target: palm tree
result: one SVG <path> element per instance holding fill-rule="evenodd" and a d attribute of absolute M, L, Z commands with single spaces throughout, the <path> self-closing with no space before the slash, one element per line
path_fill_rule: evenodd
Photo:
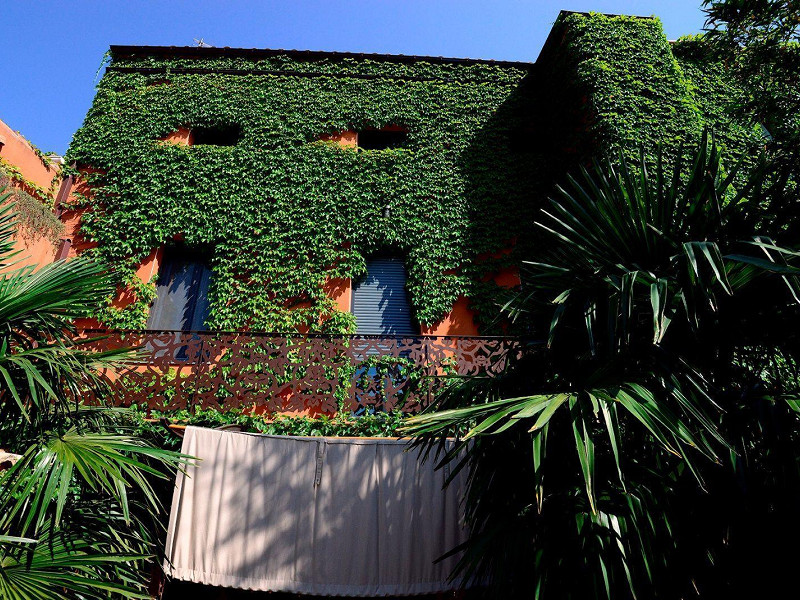
<path fill-rule="evenodd" d="M 0 597 L 13 599 L 72 598 L 143 597 L 143 561 L 152 555 L 161 506 L 153 482 L 165 478 L 179 462 L 179 455 L 148 446 L 144 441 L 125 433 L 126 411 L 96 405 L 84 406 L 82 398 L 103 398 L 109 384 L 100 373 L 122 357 L 122 352 L 92 353 L 73 342 L 73 320 L 95 311 L 114 288 L 111 278 L 101 265 L 80 259 L 56 262 L 34 271 L 32 267 L 14 268 L 13 236 L 17 223 L 8 195 L 0 192 L 0 401 L 0 448 L 20 455 L 17 463 L 0 473 Z"/>
<path fill-rule="evenodd" d="M 534 226 L 542 236 L 540 257 L 525 266 L 522 294 L 508 308 L 511 315 L 546 335 L 498 378 L 465 380 L 450 388 L 431 409 L 409 421 L 407 431 L 441 462 L 469 469 L 467 517 L 472 533 L 459 566 L 462 575 L 492 581 L 491 593 L 514 597 L 686 597 L 723 590 L 738 575 L 721 570 L 743 510 L 788 494 L 800 501 L 800 480 L 790 442 L 799 440 L 797 386 L 786 374 L 797 367 L 798 269 L 792 265 L 800 255 L 757 233 L 764 222 L 764 192 L 760 184 L 764 161 L 748 176 L 737 166 L 725 173 L 720 149 L 704 135 L 688 163 L 678 162 L 668 171 L 660 151 L 654 159 L 641 154 L 640 164 L 598 162 L 568 183 L 540 214 Z M 781 423 L 782 433 L 770 442 L 764 435 L 766 421 Z M 443 439 L 455 436 L 459 442 L 446 453 Z"/>

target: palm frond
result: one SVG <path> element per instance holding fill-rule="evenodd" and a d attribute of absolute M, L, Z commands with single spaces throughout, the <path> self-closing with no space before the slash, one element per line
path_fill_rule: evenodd
<path fill-rule="evenodd" d="M 0 275 L 0 446 L 25 454 L 12 467 L 0 473 L 0 598 L 145 598 L 143 561 L 153 553 L 162 528 L 159 485 L 184 463 L 182 455 L 152 447 L 143 440 L 126 433 L 125 411 L 102 406 L 109 391 L 108 374 L 132 354 L 126 349 L 95 353 L 92 340 L 75 340 L 74 319 L 94 314 L 114 289 L 113 278 L 106 267 L 81 258 L 38 267 L 11 268 L 15 219 L 11 203 L 0 207 L 0 263 L 6 268 Z M 98 402 L 98 406 L 81 406 L 84 400 Z"/>
<path fill-rule="evenodd" d="M 5 472 L 0 480 L 0 485 L 6 492 L 0 500 L 0 530 L 6 529 L 24 511 L 25 517 L 20 520 L 19 531 L 24 534 L 30 532 L 36 533 L 49 518 L 58 527 L 72 487 L 76 483 L 114 499 L 121 508 L 125 520 L 130 519 L 128 489 L 136 489 L 155 510 L 161 508 L 150 479 L 166 477 L 165 472 L 148 464 L 148 460 L 155 460 L 163 465 L 180 466 L 183 456 L 170 451 L 148 447 L 140 440 L 126 436 L 84 432 L 71 429 L 61 434 L 53 434 L 40 446 L 32 446 L 17 463 Z"/>
<path fill-rule="evenodd" d="M 523 319 L 546 340 L 535 359 L 512 362 L 498 378 L 477 378 L 452 387 L 425 412 L 408 420 L 405 432 L 441 465 L 451 461 L 468 472 L 467 517 L 473 532 L 458 568 L 468 577 L 491 578 L 498 593 L 567 597 L 651 597 L 658 585 L 683 598 L 693 575 L 671 582 L 668 574 L 682 552 L 695 552 L 691 532 L 674 530 L 683 517 L 668 506 L 677 493 L 711 491 L 708 480 L 726 460 L 739 472 L 742 442 L 727 431 L 732 364 L 736 349 L 755 340 L 783 348 L 796 324 L 800 284 L 800 253 L 758 233 L 767 190 L 760 179 L 768 166 L 763 158 L 745 165 L 745 157 L 726 170 L 722 149 L 707 132 L 692 149 L 680 149 L 671 172 L 660 149 L 653 157 L 642 151 L 636 165 L 623 155 L 586 166 L 560 186 L 533 224 L 543 239 L 522 270 L 522 291 L 507 307 L 513 320 Z M 695 573 L 712 555 L 711 550 L 685 565 L 685 573 Z M 797 410 L 796 392 L 778 394 L 789 412 Z M 785 325 L 772 330 L 761 324 L 784 319 Z M 447 436 L 457 438 L 448 451 L 443 444 Z"/>
<path fill-rule="evenodd" d="M 68 600 L 76 597 L 94 599 L 108 598 L 110 594 L 125 598 L 149 598 L 140 585 L 130 584 L 140 578 L 135 565 L 147 555 L 110 551 L 97 547 L 93 542 L 47 527 L 40 531 L 40 537 L 35 540 L 0 540 L 0 597 L 12 600 L 36 600 L 47 598 Z"/>

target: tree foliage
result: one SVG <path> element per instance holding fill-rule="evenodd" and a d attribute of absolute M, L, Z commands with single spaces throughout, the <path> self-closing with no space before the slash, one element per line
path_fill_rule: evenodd
<path fill-rule="evenodd" d="M 740 115 L 746 115 L 765 127 L 769 137 L 769 150 L 773 155 L 773 172 L 768 176 L 773 186 L 771 211 L 782 225 L 788 239 L 795 241 L 800 233 L 800 203 L 797 198 L 800 180 L 800 5 L 794 0 L 704 0 L 703 4 L 706 17 L 707 42 L 747 93 L 740 96 L 734 108 Z"/>

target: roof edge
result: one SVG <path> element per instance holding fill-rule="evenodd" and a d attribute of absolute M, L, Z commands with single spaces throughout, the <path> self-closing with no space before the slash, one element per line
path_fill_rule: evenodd
<path fill-rule="evenodd" d="M 110 45 L 111 57 L 131 57 L 140 56 L 163 57 L 202 58 L 237 57 L 255 59 L 285 55 L 301 61 L 315 61 L 325 59 L 341 60 L 350 59 L 370 60 L 401 63 L 425 62 L 435 64 L 471 65 L 477 64 L 510 68 L 531 69 L 536 63 L 524 61 L 507 61 L 487 59 L 456 58 L 415 55 L 302 50 L 245 48 L 182 46 L 114 45 Z"/>

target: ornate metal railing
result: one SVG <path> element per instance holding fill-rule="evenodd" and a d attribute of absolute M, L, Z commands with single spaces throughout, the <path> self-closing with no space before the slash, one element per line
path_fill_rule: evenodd
<path fill-rule="evenodd" d="M 173 409 L 195 407 L 254 408 L 260 411 L 303 411 L 312 414 L 332 414 L 342 408 L 357 414 L 364 411 L 400 409 L 407 412 L 415 412 L 426 406 L 454 375 L 495 375 L 504 369 L 510 357 L 521 354 L 522 346 L 518 339 L 494 337 L 398 337 L 355 335 L 280 335 L 243 332 L 119 331 L 93 331 L 80 332 L 85 346 L 97 351 L 126 347 L 138 348 L 137 353 L 109 376 L 113 382 L 113 401 L 118 404 L 145 403 L 152 408 Z"/>

